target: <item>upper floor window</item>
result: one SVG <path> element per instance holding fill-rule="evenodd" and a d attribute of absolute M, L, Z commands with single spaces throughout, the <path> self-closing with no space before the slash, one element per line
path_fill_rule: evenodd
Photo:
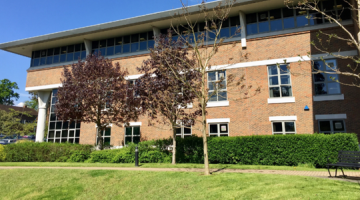
<path fill-rule="evenodd" d="M 337 74 L 317 73 L 315 73 L 319 71 L 317 70 L 328 72 L 335 72 L 333 71 L 337 69 L 337 64 L 335 59 L 330 59 L 332 60 L 325 60 L 325 62 L 321 61 L 315 61 L 314 63 L 313 70 L 314 74 L 313 75 L 315 91 L 315 95 L 321 95 L 336 94 L 340 94 L 340 84 L 336 81 L 340 80 Z"/>
<path fill-rule="evenodd" d="M 140 142 L 140 126 L 129 126 L 131 127 L 126 127 L 125 130 L 125 144 L 131 143 L 131 142 L 136 144 Z"/>
<path fill-rule="evenodd" d="M 269 86 L 270 98 L 285 97 L 291 97 L 292 95 L 291 79 L 291 75 L 287 65 L 280 65 L 279 67 L 276 65 L 270 65 L 272 66 L 268 66 L 268 76 Z"/>
<path fill-rule="evenodd" d="M 223 71 L 214 71 L 208 72 L 208 89 L 209 89 L 208 93 L 209 97 L 209 101 L 227 101 L 227 87 L 226 72 L 225 70 Z"/>
<path fill-rule="evenodd" d="M 119 37 L 106 39 L 92 42 L 92 53 L 97 54 L 95 53 L 99 53 L 103 56 L 107 56 L 118 55 L 118 54 L 134 52 L 147 50 L 154 47 L 154 44 L 153 31 L 148 31 L 150 32 L 138 33 L 140 34 L 135 34 Z"/>
<path fill-rule="evenodd" d="M 294 134 L 296 133 L 295 122 L 293 121 L 279 121 L 275 122 L 276 121 L 272 122 L 272 127 L 273 133 L 274 135 L 281 134 L 285 135 L 286 134 Z"/>
<path fill-rule="evenodd" d="M 209 125 L 209 133 L 210 137 L 216 137 L 229 136 L 228 123 L 212 123 L 210 124 Z"/>
<path fill-rule="evenodd" d="M 190 128 L 188 127 L 180 126 L 182 127 L 176 128 L 176 135 L 177 137 L 181 137 L 182 138 L 191 136 L 192 132 L 191 126 Z"/>
<path fill-rule="evenodd" d="M 86 57 L 86 51 L 84 43 L 80 43 L 82 44 L 71 45 L 62 47 L 48 49 L 37 51 L 33 51 L 32 55 L 31 66 L 32 67 L 36 67 L 36 66 L 53 64 L 58 63 L 76 61 L 79 59 L 85 59 Z"/>
<path fill-rule="evenodd" d="M 319 132 L 322 133 L 328 134 L 333 133 L 345 132 L 345 125 L 344 120 L 319 120 Z"/>

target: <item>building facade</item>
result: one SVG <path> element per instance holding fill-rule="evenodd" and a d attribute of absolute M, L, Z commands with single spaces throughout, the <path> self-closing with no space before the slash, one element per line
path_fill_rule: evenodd
<path fill-rule="evenodd" d="M 359 98 L 358 88 L 343 85 L 333 81 L 332 77 L 346 83 L 355 82 L 352 78 L 345 76 L 321 74 L 311 74 L 313 68 L 326 69 L 325 64 L 319 59 L 323 56 L 327 64 L 345 70 L 348 64 L 354 65 L 348 60 L 338 59 L 333 56 L 324 54 L 311 45 L 311 41 L 317 41 L 318 30 L 328 33 L 334 33 L 347 39 L 346 33 L 335 24 L 329 22 L 320 14 L 286 8 L 283 1 L 276 0 L 260 1 L 248 1 L 240 0 L 235 3 L 220 33 L 224 43 L 212 60 L 207 79 L 209 85 L 223 76 L 226 82 L 228 76 L 245 77 L 246 85 L 259 89 L 248 98 L 244 97 L 244 92 L 228 85 L 209 101 L 207 119 L 208 127 L 207 134 L 211 137 L 285 134 L 301 134 L 355 132 L 359 134 L 360 120 L 359 109 L 357 105 Z M 156 45 L 153 37 L 166 32 L 173 20 L 172 15 L 182 9 L 177 9 L 88 27 L 87 27 L 1 44 L 0 49 L 32 58 L 27 76 L 26 91 L 39 92 L 39 108 L 37 132 L 37 142 L 44 135 L 45 123 L 48 123 L 47 142 L 67 142 L 85 144 L 96 144 L 96 125 L 77 122 L 70 123 L 57 120 L 55 113 L 56 93 L 61 84 L 60 80 L 63 65 L 69 65 L 76 62 L 78 58 L 84 59 L 89 54 L 99 52 L 106 57 L 126 68 L 130 74 L 127 78 L 130 82 L 142 76 L 136 70 L 149 56 L 148 49 Z M 105 145 L 122 146 L 129 142 L 137 142 L 143 140 L 166 138 L 171 137 L 172 133 L 168 127 L 148 126 L 147 116 L 143 116 L 136 122 L 131 122 L 129 127 L 110 126 L 103 133 Z M 321 8 L 330 11 L 342 19 L 342 24 L 351 31 L 355 30 L 350 10 L 341 10 L 347 5 L 341 0 L 326 0 L 321 2 Z M 358 55 L 357 50 L 343 42 L 335 40 L 326 47 L 332 52 L 347 56 Z M 201 135 L 196 127 L 201 125 L 194 124 L 194 127 L 177 129 L 178 136 Z M 196 29 L 197 33 L 205 32 L 201 16 Z M 191 14 L 198 16 L 199 7 L 193 6 L 188 9 Z M 209 8 L 217 6 L 217 2 L 206 4 Z M 207 33 L 209 45 L 212 40 L 211 35 Z M 235 31 L 240 27 L 240 33 Z"/>

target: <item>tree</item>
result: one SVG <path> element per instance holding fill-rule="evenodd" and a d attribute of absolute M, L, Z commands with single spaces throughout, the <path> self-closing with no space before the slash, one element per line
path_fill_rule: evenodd
<path fill-rule="evenodd" d="M 97 127 L 98 144 L 100 149 L 103 149 L 103 144 L 102 133 L 111 123 L 120 127 L 132 120 L 137 120 L 139 113 L 141 113 L 141 109 L 137 109 L 139 100 L 133 97 L 133 93 L 128 91 L 128 85 L 125 78 L 128 74 L 127 70 L 122 68 L 117 62 L 114 67 L 112 61 L 96 55 L 88 55 L 85 61 L 78 60 L 78 63 L 73 64 L 70 69 L 64 66 L 62 76 L 62 87 L 59 88 L 57 94 L 58 101 L 56 104 L 56 113 L 59 119 L 73 121 L 77 120 L 86 123 L 95 123 Z"/>
<path fill-rule="evenodd" d="M 170 37 L 162 36 L 157 39 L 157 45 L 154 49 L 150 49 L 150 58 L 142 63 L 144 64 L 137 70 L 144 75 L 139 78 L 134 87 L 136 92 L 142 100 L 141 101 L 141 107 L 148 112 L 149 119 L 159 122 L 157 124 L 170 125 L 173 135 L 173 149 L 172 164 L 176 164 L 176 128 L 191 128 L 195 121 L 194 119 L 202 112 L 198 109 L 187 110 L 189 104 L 191 104 L 196 97 L 194 92 L 199 86 L 199 81 L 200 75 L 198 71 L 190 70 L 189 66 L 194 65 L 196 61 L 189 56 L 188 49 L 182 48 L 185 44 L 181 41 L 172 41 Z M 176 77 L 181 77 L 181 79 L 187 80 L 187 84 L 185 84 Z M 176 75 L 172 72 L 176 72 Z"/>
<path fill-rule="evenodd" d="M 321 0 L 303 0 L 296 2 L 292 0 L 285 0 L 285 4 L 291 9 L 296 9 L 306 13 L 308 13 L 307 18 L 315 20 L 319 19 L 322 20 L 322 17 L 330 23 L 334 23 L 343 31 L 340 35 L 331 31 L 333 30 L 327 31 L 319 30 L 316 35 L 315 39 L 311 41 L 311 45 L 318 51 L 327 55 L 330 55 L 336 58 L 346 60 L 348 64 L 346 64 L 347 68 L 334 66 L 325 62 L 325 57 L 318 58 L 323 62 L 326 67 L 323 69 L 316 64 L 318 63 L 313 63 L 313 74 L 330 74 L 347 76 L 355 79 L 352 83 L 339 81 L 335 76 L 330 78 L 334 81 L 344 85 L 359 87 L 360 75 L 358 69 L 360 62 L 360 31 L 359 27 L 360 20 L 360 16 L 359 12 L 360 8 L 360 0 L 356 1 L 337 0 L 337 4 L 332 7 L 330 11 L 321 6 Z M 341 47 L 345 47 L 347 45 L 358 51 L 358 55 L 354 56 L 346 56 L 335 53 L 341 51 Z M 354 27 L 344 26 L 342 23 L 343 16 L 348 16 L 352 14 L 352 19 L 356 28 L 352 29 Z M 334 43 L 337 47 L 341 44 L 339 49 L 334 49 Z M 328 2 L 331 6 L 330 2 Z M 310 51 L 309 56 L 310 58 Z"/>
<path fill-rule="evenodd" d="M 19 89 L 17 83 L 15 82 L 11 82 L 11 81 L 7 79 L 2 79 L 4 80 L 0 80 L 0 104 L 7 105 L 14 105 L 14 100 L 12 100 L 12 98 L 16 98 L 14 99 L 17 100 L 19 99 L 19 94 L 13 91 L 16 89 Z"/>
<path fill-rule="evenodd" d="M 183 8 L 183 13 L 179 13 L 174 16 L 174 21 L 177 20 L 177 22 L 172 24 L 168 37 L 172 37 L 171 33 L 176 33 L 178 36 L 178 40 L 181 40 L 185 42 L 185 46 L 182 48 L 187 48 L 191 50 L 190 56 L 194 62 L 187 62 L 186 60 L 182 60 L 182 65 L 186 65 L 181 73 L 187 73 L 195 70 L 199 75 L 198 82 L 199 86 L 193 87 L 184 76 L 179 76 L 179 73 L 173 65 L 164 65 L 167 71 L 171 71 L 178 81 L 179 81 L 191 90 L 194 94 L 200 110 L 200 119 L 196 119 L 201 125 L 200 130 L 202 134 L 204 150 L 204 165 L 205 175 L 210 175 L 208 157 L 207 136 L 206 132 L 207 128 L 206 120 L 207 110 L 207 104 L 210 99 L 216 95 L 220 95 L 219 91 L 225 87 L 229 87 L 230 84 L 234 84 L 234 91 L 236 87 L 244 94 L 244 98 L 249 98 L 251 86 L 247 86 L 242 83 L 245 79 L 244 75 L 236 78 L 234 74 L 227 76 L 227 82 L 225 86 L 223 83 L 225 76 L 220 76 L 219 80 L 207 86 L 207 72 L 211 69 L 211 62 L 213 57 L 218 53 L 219 49 L 224 43 L 224 38 L 220 38 L 220 32 L 222 28 L 223 22 L 227 20 L 231 9 L 235 1 L 233 0 L 226 0 L 225 3 L 220 2 L 214 9 L 207 9 L 204 2 L 199 6 L 200 13 L 198 18 L 203 18 L 205 22 L 203 29 L 203 32 L 197 33 L 195 29 L 197 25 L 197 20 L 193 21 L 194 17 L 188 10 L 187 6 L 181 1 Z M 167 54 L 165 60 L 174 60 L 181 59 L 177 54 Z M 240 27 L 236 30 L 235 34 L 240 33 Z M 255 93 L 259 92 L 259 88 L 254 88 Z M 216 69 L 219 70 L 224 70 L 223 66 Z M 165 43 L 162 48 L 168 48 Z M 209 86 L 213 89 L 209 93 Z M 160 41 L 157 40 L 157 46 Z M 237 44 L 234 42 L 233 46 Z"/>
<path fill-rule="evenodd" d="M 30 100 L 26 101 L 25 100 L 25 105 L 29 108 L 31 108 L 35 110 L 38 110 L 38 94 L 35 92 L 30 92 L 28 93 L 32 96 L 30 96 Z"/>
<path fill-rule="evenodd" d="M 0 133 L 6 134 L 7 135 L 11 135 L 15 134 L 20 135 L 27 135 L 33 133 L 34 133 L 34 127 L 36 126 L 36 122 L 28 123 L 22 123 L 21 120 L 23 115 L 30 117 L 32 116 L 26 112 L 15 111 L 15 110 L 10 108 L 9 111 L 1 110 L 0 111 Z"/>

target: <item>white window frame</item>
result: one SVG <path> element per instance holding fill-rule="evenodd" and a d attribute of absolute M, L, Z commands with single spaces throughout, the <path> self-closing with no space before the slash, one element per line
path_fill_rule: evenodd
<path fill-rule="evenodd" d="M 214 71 L 209 71 L 207 73 L 207 88 L 209 89 L 208 94 L 212 94 L 215 90 L 216 92 L 217 93 L 212 95 L 214 96 L 209 97 L 208 103 L 209 102 L 223 102 L 228 100 L 227 85 L 227 75 L 226 70 L 218 70 Z M 216 83 L 218 80 L 219 82 L 218 75 L 219 72 L 223 72 L 225 75 L 224 79 L 223 80 L 225 83 L 225 89 L 217 89 L 219 83 Z M 219 92 L 226 92 L 226 99 L 224 100 L 219 101 Z M 212 81 L 209 80 L 209 73 L 212 73 L 215 72 L 215 74 L 216 80 Z M 212 84 L 210 83 L 215 83 L 214 88 L 216 89 L 214 90 L 210 90 L 209 84 Z M 216 100 L 210 100 L 215 96 L 216 96 Z"/>
<path fill-rule="evenodd" d="M 131 142 L 133 143 L 133 138 L 134 136 L 136 137 L 140 137 L 141 140 L 141 126 L 139 125 L 131 125 L 129 126 L 124 128 L 124 144 L 126 145 L 127 138 L 131 138 Z M 134 126 L 135 127 L 139 127 L 139 135 L 134 135 Z M 131 128 L 131 135 L 126 135 L 126 128 Z"/>
<path fill-rule="evenodd" d="M 285 63 L 287 64 L 281 64 L 279 68 L 278 65 L 267 65 L 267 71 L 268 77 L 267 75 L 268 82 L 269 94 L 269 98 L 273 99 L 278 98 L 289 98 L 294 97 L 292 83 L 290 69 L 287 70 L 290 72 L 282 74 L 281 73 L 281 68 L 280 68 L 283 65 L 289 66 L 289 63 Z M 282 96 L 282 89 L 281 91 L 282 86 L 290 86 L 291 90 L 291 95 L 289 96 Z M 278 87 L 279 89 L 280 97 L 271 97 L 270 92 L 270 88 L 275 88 Z M 281 76 L 284 75 L 288 75 L 289 77 L 290 83 L 288 84 L 281 84 Z M 273 67 L 274 66 L 277 68 L 277 74 L 275 75 L 270 75 L 269 72 L 269 67 Z M 270 77 L 277 77 L 278 81 L 278 84 L 276 85 L 270 85 Z"/>
<path fill-rule="evenodd" d="M 346 126 L 345 119 L 320 119 L 322 120 L 318 120 L 318 125 L 319 133 L 329 134 L 340 133 L 346 133 Z M 344 130 L 345 131 L 334 131 L 333 122 L 334 121 L 341 121 L 343 122 Z M 332 130 L 328 131 L 321 131 L 320 128 L 320 122 L 322 122 L 323 121 L 329 121 L 330 123 L 330 129 Z"/>
<path fill-rule="evenodd" d="M 326 80 L 328 79 L 328 75 L 331 76 L 331 74 L 323 73 L 314 73 L 313 76 L 314 94 L 316 97 L 323 96 L 321 97 L 328 96 L 337 96 L 333 98 L 340 98 L 339 100 L 340 100 L 344 99 L 340 97 L 337 95 L 341 95 L 341 84 L 338 82 L 331 80 Z M 326 64 L 331 62 L 335 64 L 333 69 L 337 69 L 338 68 L 336 59 L 326 59 L 324 64 L 324 68 L 326 68 L 321 71 L 330 72 L 334 72 L 334 70 L 330 69 L 326 69 L 328 68 Z M 337 93 L 329 94 L 328 84 L 330 83 L 337 83 L 339 87 L 339 93 Z M 325 84 L 327 94 L 316 94 L 315 84 Z M 315 82 L 315 75 L 318 74 L 323 74 L 325 78 L 325 80 L 323 81 Z M 321 60 L 315 60 L 313 64 L 316 62 L 324 62 Z M 313 72 L 317 72 L 316 71 L 313 65 Z M 338 79 L 336 80 L 339 80 L 339 75 L 335 74 L 333 75 L 337 75 Z M 338 99 L 334 99 L 336 100 Z"/>
<path fill-rule="evenodd" d="M 181 124 L 178 125 L 181 126 L 175 129 L 180 129 L 180 133 L 179 135 L 176 131 L 176 137 L 179 137 L 184 138 L 186 136 L 192 136 L 192 126 L 190 126 L 190 128 L 189 127 L 185 127 Z M 191 134 L 185 134 L 184 131 L 185 128 L 189 129 L 190 129 L 190 133 Z"/>
<path fill-rule="evenodd" d="M 292 120 L 282 120 L 280 121 L 271 121 L 271 125 L 272 135 L 283 135 L 292 134 L 296 134 L 297 130 L 296 132 L 296 122 Z M 294 123 L 294 127 L 295 131 L 293 132 L 286 132 L 285 129 L 285 122 L 290 122 Z M 272 124 L 276 123 L 280 123 L 278 122 L 282 123 L 282 132 L 274 132 L 274 125 Z"/>
<path fill-rule="evenodd" d="M 210 122 L 212 123 L 208 123 L 209 134 L 210 138 L 211 136 L 215 136 L 219 137 L 221 136 L 225 136 L 225 134 L 226 134 L 227 137 L 229 137 L 229 123 L 227 122 Z M 217 127 L 218 133 L 210 133 L 210 125 L 217 125 Z M 220 129 L 221 127 L 219 126 L 224 124 L 228 125 L 227 126 L 227 133 L 223 133 L 220 133 Z"/>
<path fill-rule="evenodd" d="M 111 126 L 107 126 L 109 127 L 106 127 L 105 131 L 104 129 L 101 137 L 103 138 L 103 143 L 105 140 L 105 138 L 110 138 L 109 146 L 111 143 L 111 131 L 112 127 Z M 105 136 L 106 129 L 110 129 L 110 136 Z M 96 138 L 96 143 L 98 146 L 98 135 Z"/>

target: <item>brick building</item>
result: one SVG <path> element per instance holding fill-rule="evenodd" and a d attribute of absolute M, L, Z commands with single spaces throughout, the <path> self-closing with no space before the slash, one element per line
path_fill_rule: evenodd
<path fill-rule="evenodd" d="M 208 81 L 216 80 L 220 75 L 226 77 L 231 74 L 239 77 L 244 75 L 248 85 L 259 87 L 261 91 L 250 98 L 242 98 L 243 93 L 234 91 L 230 86 L 220 95 L 208 103 L 208 136 L 238 136 L 253 135 L 325 133 L 344 132 L 354 132 L 359 134 L 360 117 L 357 105 L 359 97 L 359 88 L 342 85 L 331 80 L 329 75 L 312 74 L 312 63 L 317 67 L 326 67 L 319 59 L 323 55 L 328 64 L 344 69 L 351 62 L 326 55 L 312 47 L 310 42 L 316 39 L 316 35 L 319 30 L 347 37 L 346 33 L 335 24 L 329 22 L 320 15 L 286 8 L 281 0 L 254 1 L 237 0 L 221 32 L 225 44 L 220 47 L 219 52 L 213 59 L 208 74 Z M 53 111 L 53 105 L 56 101 L 56 89 L 61 86 L 60 80 L 63 65 L 69 65 L 93 52 L 97 52 L 127 68 L 130 74 L 127 80 L 135 80 L 141 76 L 136 69 L 149 55 L 148 49 L 154 46 L 153 36 L 157 36 L 170 26 L 173 14 L 182 10 L 177 9 L 81 28 L 0 44 L 0 49 L 32 58 L 27 76 L 26 91 L 39 91 L 39 111 L 37 141 L 42 140 L 46 118 L 49 122 L 47 141 L 52 142 L 69 142 L 85 144 L 96 144 L 96 124 L 72 123 L 58 121 Z M 128 128 L 112 126 L 104 132 L 105 143 L 121 147 L 124 143 L 150 139 L 169 138 L 172 132 L 166 127 L 149 126 L 146 117 L 141 117 L 138 122 L 131 122 Z M 343 55 L 357 55 L 358 51 L 340 41 L 335 41 L 328 45 L 331 51 Z M 321 2 L 321 7 L 338 15 L 346 4 L 339 0 L 325 0 Z M 343 25 L 353 32 L 354 26 L 350 11 L 346 9 L 341 15 Z M 179 136 L 200 135 L 194 126 L 190 129 L 178 129 Z M 342 82 L 353 83 L 353 79 L 343 76 L 334 76 Z M 200 11 L 197 6 L 189 7 L 189 12 L 195 15 Z M 198 33 L 204 31 L 201 16 L 197 28 Z M 241 27 L 241 33 L 230 38 L 238 27 Z M 217 2 L 207 4 L 208 8 L 215 7 Z M 223 66 L 221 71 L 216 70 L 218 66 Z M 47 108 L 50 108 L 50 114 L 46 115 Z M 275 65 L 282 62 L 280 69 Z M 306 18 L 307 15 L 318 18 Z"/>

